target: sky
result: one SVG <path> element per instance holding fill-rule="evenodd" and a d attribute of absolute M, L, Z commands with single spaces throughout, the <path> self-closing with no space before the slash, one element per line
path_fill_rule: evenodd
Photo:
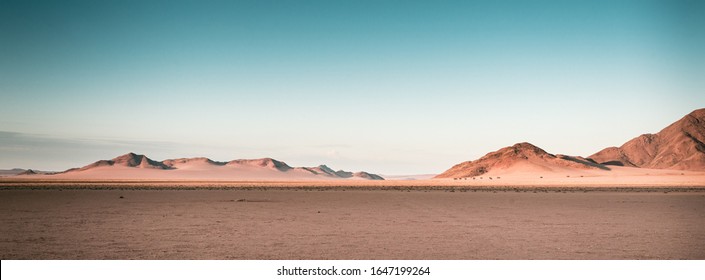
<path fill-rule="evenodd" d="M 705 104 L 705 1 L 600 1 L 384 1 L 195 1 L 72 1 L 0 0 L 0 169 L 19 168 L 63 170 L 131 152 L 144 154 L 155 160 L 202 156 L 221 161 L 236 159 L 271 157 L 295 166 L 328 165 L 336 169 L 361 170 L 383 174 L 438 174 L 456 164 L 518 142 L 530 142 L 552 153 L 588 156 L 608 146 L 617 146 L 643 133 L 654 133 Z"/>

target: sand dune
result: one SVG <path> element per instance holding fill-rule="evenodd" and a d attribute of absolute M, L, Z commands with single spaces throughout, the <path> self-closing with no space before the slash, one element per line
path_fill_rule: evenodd
<path fill-rule="evenodd" d="M 705 170 L 705 109 L 698 109 L 689 114 L 655 134 L 644 134 L 629 141 L 618 147 L 610 147 L 593 154 L 590 158 L 597 162 L 610 165 L 663 169 L 690 170 Z"/>

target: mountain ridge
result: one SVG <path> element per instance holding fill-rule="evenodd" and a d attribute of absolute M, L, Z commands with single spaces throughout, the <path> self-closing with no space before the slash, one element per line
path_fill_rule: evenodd
<path fill-rule="evenodd" d="M 599 151 L 588 158 L 605 165 L 612 165 L 659 169 L 690 170 L 705 170 L 705 109 L 697 109 L 656 133 L 643 134 L 626 142 L 619 147 L 609 147 Z"/>
<path fill-rule="evenodd" d="M 120 168 L 121 171 L 128 170 L 150 169 L 151 170 L 162 170 L 166 172 L 179 170 L 194 173 L 218 170 L 217 167 L 230 168 L 221 170 L 222 172 L 237 171 L 246 173 L 249 172 L 266 172 L 282 174 L 290 173 L 299 176 L 303 176 L 307 174 L 314 176 L 323 176 L 327 178 L 340 179 L 346 179 L 351 178 L 356 179 L 379 180 L 385 180 L 382 176 L 362 171 L 356 172 L 352 172 L 341 170 L 335 171 L 325 165 L 320 165 L 316 167 L 292 167 L 284 162 L 271 158 L 247 159 L 238 159 L 225 162 L 215 161 L 205 157 L 167 159 L 162 161 L 156 161 L 144 155 L 131 152 L 108 160 L 100 160 L 79 168 L 72 168 L 55 174 L 75 174 L 83 172 L 89 172 L 93 170 L 100 170 L 108 173 L 110 168 Z"/>
<path fill-rule="evenodd" d="M 628 141 L 619 147 L 608 147 L 588 157 L 572 156 L 557 154 L 551 154 L 538 147 L 526 142 L 520 143 L 491 152 L 476 160 L 459 163 L 433 178 L 444 178 L 473 177 L 493 172 L 539 171 L 543 172 L 560 170 L 565 171 L 578 172 L 582 170 L 611 170 L 610 166 L 617 166 L 656 169 L 665 169 L 699 171 L 705 171 L 705 108 L 695 110 L 655 134 L 643 134 Z"/>

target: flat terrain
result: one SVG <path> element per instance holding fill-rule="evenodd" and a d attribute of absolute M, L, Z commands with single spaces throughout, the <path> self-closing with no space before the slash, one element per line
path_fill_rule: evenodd
<path fill-rule="evenodd" d="M 430 179 L 429 175 L 413 176 L 417 180 L 404 180 L 405 176 L 396 177 L 392 176 L 386 180 L 365 180 L 335 179 L 317 180 L 286 175 L 288 172 L 278 172 L 276 176 L 263 179 L 250 179 L 229 173 L 219 177 L 195 171 L 188 176 L 182 176 L 186 170 L 180 173 L 175 170 L 157 170 L 134 168 L 111 170 L 111 176 L 125 178 L 113 178 L 109 176 L 98 176 L 104 173 L 76 173 L 86 175 L 96 175 L 77 178 L 69 177 L 72 173 L 53 175 L 24 175 L 0 177 L 0 187 L 26 187 L 30 186 L 45 187 L 75 187 L 79 186 L 92 187 L 100 186 L 139 187 L 153 186 L 170 188 L 175 186 L 180 187 L 241 187 L 246 186 L 285 187 L 421 187 L 435 186 L 454 187 L 460 186 L 477 187 L 590 187 L 598 188 L 613 187 L 667 188 L 705 187 L 705 172 L 633 168 L 612 166 L 610 170 L 569 170 L 545 172 L 516 169 L 510 172 L 489 172 L 481 176 L 456 178 Z"/>
<path fill-rule="evenodd" d="M 0 258 L 5 259 L 705 259 L 705 193 L 701 190 L 682 192 L 648 191 L 562 191 L 558 189 L 517 191 L 507 190 L 431 190 L 427 189 L 387 190 L 299 188 L 283 189 L 210 189 L 180 190 L 128 189 L 70 190 L 46 189 L 38 190 L 4 188 L 0 193 Z"/>

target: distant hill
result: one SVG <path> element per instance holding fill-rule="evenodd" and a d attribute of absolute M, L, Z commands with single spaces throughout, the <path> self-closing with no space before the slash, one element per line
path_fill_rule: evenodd
<path fill-rule="evenodd" d="M 355 172 L 355 173 L 342 170 L 335 171 L 327 166 L 325 165 L 321 165 L 317 167 L 307 167 L 299 168 L 305 170 L 317 175 L 322 175 L 331 177 L 346 178 L 356 178 L 374 180 L 383 180 L 385 179 L 381 176 L 362 171 L 360 172 Z"/>
<path fill-rule="evenodd" d="M 46 174 L 51 174 L 55 172 L 45 171 L 41 171 L 29 169 L 13 168 L 15 169 L 4 170 L 0 170 L 0 177 L 8 176 L 23 175 Z"/>
<path fill-rule="evenodd" d="M 705 108 L 694 111 L 655 134 L 644 134 L 633 139 L 618 147 L 608 147 L 588 157 L 596 162 L 608 165 L 612 165 L 658 169 L 669 169 L 701 171 L 705 170 Z"/>
<path fill-rule="evenodd" d="M 173 179 L 216 180 L 311 180 L 328 179 L 344 179 L 385 180 L 381 176 L 365 172 L 350 172 L 341 170 L 335 171 L 324 165 L 316 167 L 292 167 L 285 163 L 271 158 L 251 159 L 241 159 L 224 162 L 214 161 L 205 157 L 171 159 L 160 161 L 153 160 L 144 155 L 130 153 L 108 160 L 100 160 L 80 168 L 71 169 L 51 175 L 51 178 L 70 179 L 160 179 L 169 180 Z M 21 172 L 14 173 L 19 176 L 24 175 L 33 175 L 27 171 Z"/>
<path fill-rule="evenodd" d="M 111 160 L 100 160 L 76 170 L 71 171 L 81 171 L 88 170 L 99 167 L 108 166 L 117 166 L 132 167 L 143 168 L 166 169 L 171 169 L 163 163 L 152 160 L 145 156 L 132 153 L 129 153 L 124 155 L 117 157 Z"/>
<path fill-rule="evenodd" d="M 19 168 L 16 168 L 7 170 L 3 169 L 0 169 L 0 176 L 11 176 L 19 174 L 26 171 L 27 170 Z"/>

